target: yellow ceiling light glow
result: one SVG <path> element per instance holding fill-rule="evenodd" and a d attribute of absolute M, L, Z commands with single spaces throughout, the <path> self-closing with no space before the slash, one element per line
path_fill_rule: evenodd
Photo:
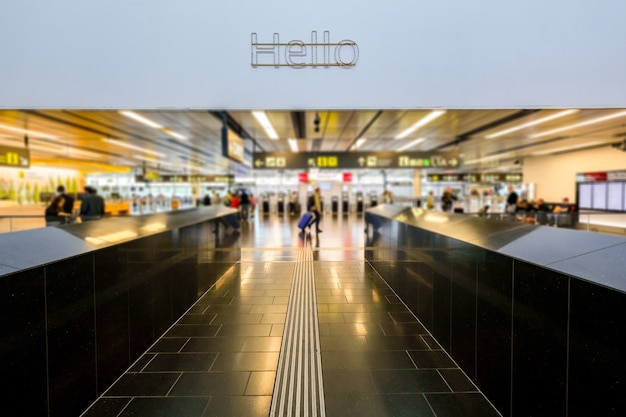
<path fill-rule="evenodd" d="M 0 125 L 0 129 L 1 129 L 13 132 L 32 136 L 53 139 L 57 139 L 58 137 L 56 136 L 41 132 L 26 129 L 18 128 L 12 126 L 1 124 Z"/>
<path fill-rule="evenodd" d="M 408 136 L 421 127 L 422 127 L 444 114 L 447 111 L 443 110 L 434 110 L 407 129 L 398 135 L 395 139 L 402 139 Z"/>
<path fill-rule="evenodd" d="M 160 130 L 169 135 L 177 139 L 182 140 L 189 140 L 186 136 L 174 131 L 159 124 L 150 119 L 131 111 L 119 111 L 119 113 L 125 116 L 141 123 L 150 127 Z"/>

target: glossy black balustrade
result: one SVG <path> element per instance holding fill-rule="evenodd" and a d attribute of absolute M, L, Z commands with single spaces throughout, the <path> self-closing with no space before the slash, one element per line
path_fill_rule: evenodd
<path fill-rule="evenodd" d="M 381 227 L 368 226 L 366 258 L 460 366 L 494 404 L 504 416 L 626 416 L 624 389 L 626 383 L 626 316 L 623 312 L 626 304 L 626 239 L 617 236 L 500 221 L 393 206 L 380 206 L 367 211 L 366 220 Z"/>
<path fill-rule="evenodd" d="M 4 333 L 0 345 L 1 391 L 5 409 L 18 410 L 19 415 L 38 416 L 63 416 L 78 415 L 107 388 L 222 275 L 241 259 L 238 235 L 222 219 L 235 211 L 226 207 L 214 206 L 203 208 L 142 216 L 117 218 L 3 234 L 0 239 L 0 319 Z"/>

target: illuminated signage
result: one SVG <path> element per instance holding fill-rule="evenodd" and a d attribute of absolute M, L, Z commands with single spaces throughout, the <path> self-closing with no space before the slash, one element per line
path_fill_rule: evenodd
<path fill-rule="evenodd" d="M 457 168 L 460 163 L 458 152 L 452 152 L 338 152 L 334 153 L 328 152 L 306 152 L 292 153 L 286 152 L 264 153 L 253 153 L 253 169 L 335 169 L 368 168 L 388 169 L 399 168 Z"/>
<path fill-rule="evenodd" d="M 521 174 L 491 173 L 474 174 L 468 173 L 458 173 L 454 174 L 431 174 L 427 175 L 427 181 L 432 182 L 457 182 L 480 183 L 495 183 L 500 182 L 513 183 L 522 182 L 523 175 Z"/>
<path fill-rule="evenodd" d="M 251 33 L 251 64 L 253 68 L 260 67 L 279 67 L 283 66 L 296 68 L 311 67 L 338 67 L 351 68 L 356 65 L 359 55 L 358 45 L 353 40 L 342 40 L 338 42 L 330 42 L 330 31 L 323 31 L 322 40 L 318 40 L 318 31 L 312 31 L 309 43 L 299 40 L 292 40 L 281 44 L 279 34 L 274 32 L 271 42 L 259 42 L 257 33 Z"/>
<path fill-rule="evenodd" d="M 0 166 L 4 166 L 13 167 L 23 168 L 30 167 L 30 154 L 29 149 L 25 148 L 16 148 L 12 147 L 0 146 Z"/>
<path fill-rule="evenodd" d="M 183 183 L 190 182 L 194 183 L 211 182 L 222 182 L 226 183 L 231 182 L 235 177 L 231 175 L 168 175 L 160 176 L 156 174 L 157 176 L 153 178 L 147 176 L 139 175 L 135 176 L 135 182 L 152 182 L 175 183 Z"/>

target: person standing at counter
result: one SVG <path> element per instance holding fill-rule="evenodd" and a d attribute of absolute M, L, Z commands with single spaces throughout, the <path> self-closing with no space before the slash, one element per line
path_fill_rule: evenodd
<path fill-rule="evenodd" d="M 514 215 L 517 211 L 519 198 L 517 193 L 514 191 L 514 187 L 509 185 L 508 189 L 509 193 L 507 197 L 506 204 L 506 212 L 509 214 Z"/>
<path fill-rule="evenodd" d="M 57 188 L 57 195 L 61 196 L 64 198 L 64 202 L 63 211 L 66 213 L 73 214 L 74 202 L 74 198 L 67 194 L 66 195 L 66 190 L 64 186 L 60 184 Z"/>
<path fill-rule="evenodd" d="M 105 204 L 104 200 L 101 196 L 97 194 L 97 191 L 94 187 L 86 186 L 84 195 L 81 203 L 80 214 L 82 221 L 99 220 L 104 216 L 105 212 Z"/>

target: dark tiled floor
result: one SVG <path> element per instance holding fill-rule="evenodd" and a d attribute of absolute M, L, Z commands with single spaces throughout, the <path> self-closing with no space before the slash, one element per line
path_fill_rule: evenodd
<path fill-rule="evenodd" d="M 461 416 L 499 416 L 490 404 L 381 279 L 364 261 L 364 242 L 363 223 L 360 217 L 326 216 L 322 221 L 323 233 L 310 239 L 299 234 L 293 217 L 280 218 L 273 215 L 242 222 L 240 237 L 243 258 L 238 268 L 225 276 L 208 292 L 110 388 L 83 416 L 183 416 L 188 417 L 269 416 L 292 280 L 298 250 L 314 250 L 314 265 L 326 417 L 410 416 L 454 417 Z"/>

